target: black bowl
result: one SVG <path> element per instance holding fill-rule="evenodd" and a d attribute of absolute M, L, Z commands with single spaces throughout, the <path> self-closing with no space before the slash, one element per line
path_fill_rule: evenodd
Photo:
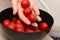
<path fill-rule="evenodd" d="M 24 33 L 11 30 L 5 27 L 2 27 L 3 30 L 5 34 L 7 34 L 11 39 L 18 40 L 38 40 L 38 39 L 43 37 L 47 35 L 45 34 L 48 34 L 50 31 L 54 22 L 53 17 L 48 13 L 42 10 L 38 10 L 40 11 L 40 15 L 39 15 L 42 19 L 43 21 L 48 23 L 49 27 L 49 30 L 42 32 L 29 33 Z M 0 13 L 0 21 L 1 25 L 2 23 L 5 19 L 10 19 L 10 20 L 15 17 L 19 17 L 16 15 L 14 17 L 12 8 L 8 8 L 4 10 Z M 39 24 L 40 22 L 35 21 Z M 3 25 L 2 24 L 2 26 L 3 26 Z"/>

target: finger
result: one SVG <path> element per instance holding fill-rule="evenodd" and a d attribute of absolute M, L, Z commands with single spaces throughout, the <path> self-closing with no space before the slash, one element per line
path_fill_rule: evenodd
<path fill-rule="evenodd" d="M 38 25 L 35 21 L 35 23 L 33 23 L 30 25 L 37 27 L 38 27 Z"/>
<path fill-rule="evenodd" d="M 23 10 L 19 2 L 18 4 L 18 14 L 20 19 L 25 23 L 29 25 L 30 25 L 30 21 L 24 16 L 26 15 L 24 15 L 22 10 Z"/>
<path fill-rule="evenodd" d="M 12 4 L 13 12 L 14 16 L 17 12 L 17 0 L 12 0 Z"/>
<path fill-rule="evenodd" d="M 42 17 L 38 16 L 36 17 L 39 22 L 43 20 L 40 18 Z"/>
<path fill-rule="evenodd" d="M 23 0 L 18 0 L 18 2 L 21 2 Z"/>
<path fill-rule="evenodd" d="M 40 13 L 33 0 L 30 0 L 31 4 L 31 6 L 34 11 L 37 15 L 40 15 Z"/>
<path fill-rule="evenodd" d="M 36 20 L 40 21 L 38 22 L 42 21 L 41 17 L 37 15 L 36 16 Z M 31 13 L 35 14 L 34 11 Z"/>
<path fill-rule="evenodd" d="M 36 14 L 36 15 L 40 15 L 40 13 L 38 9 L 34 4 L 32 7 L 32 8 Z"/>

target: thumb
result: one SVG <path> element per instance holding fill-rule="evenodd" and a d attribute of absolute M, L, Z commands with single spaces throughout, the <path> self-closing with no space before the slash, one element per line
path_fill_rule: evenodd
<path fill-rule="evenodd" d="M 17 0 L 12 0 L 12 4 L 13 12 L 14 16 L 17 12 Z"/>

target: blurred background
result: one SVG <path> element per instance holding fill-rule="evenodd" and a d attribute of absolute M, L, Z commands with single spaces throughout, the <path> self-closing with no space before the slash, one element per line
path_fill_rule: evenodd
<path fill-rule="evenodd" d="M 38 8 L 43 10 L 46 11 L 51 14 L 54 19 L 54 24 L 49 34 L 51 36 L 56 37 L 60 37 L 60 0 L 34 0 L 36 5 L 37 5 Z M 11 0 L 0 0 L 0 12 L 5 9 L 11 7 Z"/>

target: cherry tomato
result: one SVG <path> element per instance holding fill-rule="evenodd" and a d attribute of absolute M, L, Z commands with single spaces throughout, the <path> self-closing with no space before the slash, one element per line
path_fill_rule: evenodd
<path fill-rule="evenodd" d="M 31 15 L 32 13 L 32 9 L 29 8 L 25 8 L 23 11 L 24 15 L 27 16 Z"/>
<path fill-rule="evenodd" d="M 34 31 L 38 30 L 38 27 L 34 26 L 33 25 L 33 29 Z"/>
<path fill-rule="evenodd" d="M 20 19 L 13 19 L 15 20 L 11 20 L 15 23 L 21 24 L 22 23 Z"/>
<path fill-rule="evenodd" d="M 12 23 L 8 24 L 8 26 L 7 26 L 9 29 L 16 30 L 16 26 L 14 22 L 10 22 Z"/>
<path fill-rule="evenodd" d="M 28 18 L 32 23 L 36 21 L 36 15 L 34 14 L 32 14 L 28 16 Z"/>
<path fill-rule="evenodd" d="M 21 28 L 17 28 L 16 31 L 20 32 L 24 32 L 25 30 Z"/>
<path fill-rule="evenodd" d="M 22 24 L 18 24 L 17 22 L 16 27 L 19 28 L 24 28 L 24 25 Z"/>
<path fill-rule="evenodd" d="M 16 26 L 16 28 L 17 26 L 16 31 L 20 32 L 24 32 L 24 25 L 22 24 L 18 24 L 17 22 Z"/>
<path fill-rule="evenodd" d="M 45 22 L 41 22 L 43 23 L 39 24 L 39 29 L 42 30 L 48 30 L 48 24 Z"/>
<path fill-rule="evenodd" d="M 2 25 L 7 27 L 8 24 L 10 24 L 10 20 L 4 20 L 2 24 L 4 24 Z"/>
<path fill-rule="evenodd" d="M 36 26 L 33 26 L 33 30 L 36 32 L 42 32 L 42 30 L 38 30 L 40 29 Z"/>
<path fill-rule="evenodd" d="M 22 0 L 21 4 L 22 8 L 27 8 L 31 5 L 30 4 L 29 0 Z"/>
<path fill-rule="evenodd" d="M 26 32 L 29 33 L 35 32 L 31 29 L 27 28 L 26 28 Z"/>
<path fill-rule="evenodd" d="M 37 30 L 34 32 L 44 32 L 41 30 Z"/>

